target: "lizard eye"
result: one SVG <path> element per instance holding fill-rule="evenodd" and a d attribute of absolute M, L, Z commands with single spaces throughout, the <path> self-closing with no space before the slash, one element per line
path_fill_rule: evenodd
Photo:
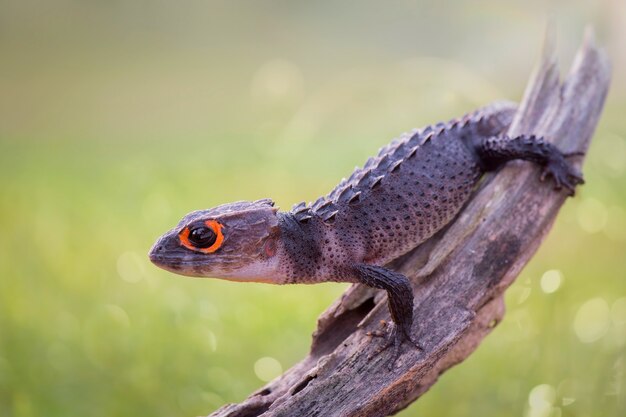
<path fill-rule="evenodd" d="M 222 231 L 222 225 L 218 222 L 214 220 L 206 220 L 208 221 L 196 223 L 184 228 L 179 235 L 180 240 L 182 245 L 191 250 L 207 253 L 211 253 L 220 248 L 224 238 Z"/>
<path fill-rule="evenodd" d="M 212 245 L 216 241 L 217 236 L 213 230 L 203 225 L 201 225 L 190 229 L 189 237 L 189 241 L 197 248 L 206 248 Z"/>

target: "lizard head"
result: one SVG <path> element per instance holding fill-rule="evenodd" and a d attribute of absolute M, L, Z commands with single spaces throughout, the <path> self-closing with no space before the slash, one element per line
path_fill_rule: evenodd
<path fill-rule="evenodd" d="M 252 202 L 243 201 L 221 205 L 210 209 L 191 212 L 184 217 L 175 228 L 161 236 L 153 246 L 149 254 L 150 260 L 156 265 L 166 270 L 183 275 L 201 277 L 212 277 L 240 281 L 258 281 L 271 282 L 277 266 L 276 254 L 279 235 L 277 209 L 271 200 L 265 199 Z"/>

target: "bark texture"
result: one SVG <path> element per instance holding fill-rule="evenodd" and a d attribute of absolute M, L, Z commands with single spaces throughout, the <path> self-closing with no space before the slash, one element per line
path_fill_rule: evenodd
<path fill-rule="evenodd" d="M 403 409 L 429 389 L 444 371 L 468 357 L 504 316 L 503 294 L 535 252 L 550 229 L 559 210 L 566 198 L 566 192 L 553 190 L 552 183 L 540 183 L 540 171 L 529 163 L 515 162 L 487 178 L 455 221 L 426 243 L 391 263 L 392 267 L 411 278 L 416 298 L 414 316 L 419 329 L 415 337 L 424 349 L 420 352 L 405 343 L 401 355 L 390 371 L 387 366 L 391 350 L 369 358 L 383 342 L 366 334 L 380 328 L 380 322 L 389 318 L 384 294 L 360 285 L 351 286 L 319 319 L 309 355 L 290 369 L 239 404 L 229 404 L 213 413 L 212 417 L 295 416 L 386 416 Z M 564 81 L 560 81 L 553 36 L 548 35 L 542 58 L 530 80 L 509 134 L 533 133 L 544 136 L 565 152 L 586 151 L 601 112 L 609 84 L 610 70 L 606 55 L 595 46 L 592 33 L 589 29 L 571 69 Z M 583 157 L 576 157 L 576 164 L 580 169 Z"/>

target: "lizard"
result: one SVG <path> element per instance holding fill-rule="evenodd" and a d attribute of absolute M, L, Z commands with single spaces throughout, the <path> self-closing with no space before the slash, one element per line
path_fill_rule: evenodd
<path fill-rule="evenodd" d="M 392 362 L 398 357 L 402 343 L 409 342 L 419 349 L 421 345 L 413 338 L 413 290 L 407 277 L 386 267 L 387 263 L 421 244 L 451 221 L 468 201 L 484 174 L 498 169 L 511 160 L 527 160 L 543 168 L 540 180 L 551 177 L 555 188 L 573 195 L 576 185 L 584 183 L 582 176 L 566 159 L 579 152 L 564 153 L 543 138 L 532 135 L 509 137 L 506 133 L 516 112 L 516 105 L 508 102 L 496 102 L 452 120 L 407 132 L 380 149 L 376 156 L 368 159 L 362 168 L 357 168 L 328 194 L 311 203 L 296 203 L 290 211 L 279 211 L 271 199 L 235 202 L 189 213 L 171 230 L 160 237 L 150 250 L 149 258 L 157 266 L 177 274 L 200 277 L 211 277 L 242 282 L 261 282 L 275 284 L 312 284 L 329 281 L 359 283 L 387 292 L 387 302 L 392 321 L 386 342 L 378 351 L 394 346 Z"/>

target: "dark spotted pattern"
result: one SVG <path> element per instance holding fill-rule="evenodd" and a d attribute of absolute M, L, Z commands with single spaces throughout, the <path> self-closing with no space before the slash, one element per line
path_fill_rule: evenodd
<path fill-rule="evenodd" d="M 320 269 L 323 262 L 322 257 L 320 239 L 323 239 L 323 233 L 320 227 L 321 225 L 319 221 L 303 222 L 297 220 L 293 214 L 280 212 L 278 215 L 278 220 L 281 233 L 281 243 L 288 257 L 282 259 L 281 266 L 281 271 L 287 279 L 286 283 L 293 283 L 298 277 L 311 276 Z"/>
<path fill-rule="evenodd" d="M 515 111 L 515 106 L 507 103 L 497 103 L 447 123 L 441 123 L 405 134 L 380 150 L 377 156 L 369 159 L 362 168 L 358 168 L 327 195 L 310 204 L 301 203 L 294 206 L 290 213 L 294 221 L 302 225 L 299 232 L 314 231 L 319 238 L 315 253 L 319 263 L 307 258 L 306 251 L 288 250 L 294 264 L 289 269 L 317 281 L 325 280 L 350 281 L 346 265 L 360 262 L 381 265 L 418 245 L 450 221 L 466 201 L 484 171 L 474 150 L 474 144 L 478 141 L 499 135 L 509 126 Z M 298 246 L 290 243 L 292 250 Z M 305 233 L 298 235 L 304 239 Z"/>

